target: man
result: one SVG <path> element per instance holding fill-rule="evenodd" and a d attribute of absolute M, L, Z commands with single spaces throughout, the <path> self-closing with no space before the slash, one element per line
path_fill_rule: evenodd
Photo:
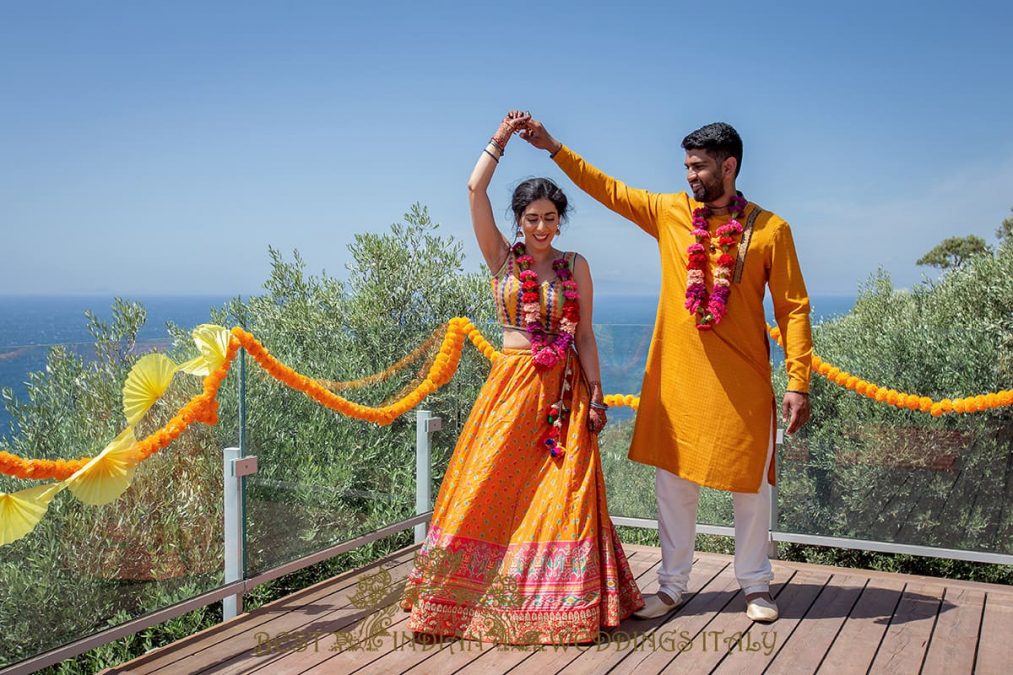
<path fill-rule="evenodd" d="M 662 564 L 658 574 L 660 590 L 636 616 L 656 618 L 676 609 L 686 591 L 693 558 L 696 517 L 700 485 L 733 492 L 735 527 L 735 572 L 746 598 L 746 614 L 755 621 L 774 621 L 779 614 L 768 588 L 773 576 L 767 553 L 771 485 L 774 479 L 775 410 L 763 302 L 765 287 L 770 289 L 776 317 L 784 341 L 789 382 L 781 409 L 790 434 L 802 427 L 810 416 L 808 393 L 811 364 L 811 332 L 809 302 L 788 223 L 776 215 L 746 201 L 735 188 L 742 159 L 742 142 L 736 130 L 724 123 L 710 124 L 688 135 L 682 142 L 690 193 L 655 193 L 630 187 L 604 174 L 550 135 L 542 124 L 530 118 L 520 135 L 536 147 L 547 150 L 560 168 L 584 191 L 658 240 L 661 261 L 662 289 L 629 458 L 655 467 Z"/>

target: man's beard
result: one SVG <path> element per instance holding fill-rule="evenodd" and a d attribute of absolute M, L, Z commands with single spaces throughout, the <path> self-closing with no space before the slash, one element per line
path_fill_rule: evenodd
<path fill-rule="evenodd" d="M 711 203 L 720 199 L 725 195 L 725 189 L 723 184 L 719 180 L 709 184 L 701 181 L 701 187 L 697 190 L 693 190 L 694 199 L 699 202 L 704 203 Z"/>

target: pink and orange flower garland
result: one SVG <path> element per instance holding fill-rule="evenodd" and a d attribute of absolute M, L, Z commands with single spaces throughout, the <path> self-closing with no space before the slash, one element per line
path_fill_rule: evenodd
<path fill-rule="evenodd" d="M 691 232 L 697 242 L 688 246 L 687 283 L 685 307 L 696 316 L 696 329 L 703 331 L 712 330 L 726 315 L 735 258 L 729 252 L 743 232 L 743 227 L 738 220 L 742 215 L 748 202 L 745 198 L 737 194 L 729 205 L 731 220 L 718 227 L 713 236 L 709 232 L 708 219 L 711 215 L 711 210 L 705 206 L 695 209 L 692 218 L 694 228 Z M 715 236 L 722 253 L 713 272 L 713 289 L 708 292 L 704 273 L 710 262 L 707 248 Z"/>
<path fill-rule="evenodd" d="M 564 359 L 572 343 L 579 318 L 579 299 L 576 283 L 572 278 L 572 273 L 565 257 L 556 259 L 553 263 L 553 268 L 563 287 L 564 301 L 559 333 L 551 339 L 541 321 L 540 297 L 540 282 L 537 274 L 531 267 L 535 259 L 526 253 L 526 248 L 522 242 L 517 242 L 512 248 L 520 271 L 518 276 L 521 282 L 523 316 L 531 344 L 535 365 L 541 369 L 550 369 Z"/>
<path fill-rule="evenodd" d="M 551 369 L 566 358 L 573 341 L 579 317 L 579 294 L 568 262 L 564 256 L 553 261 L 553 269 L 563 288 L 564 300 L 558 335 L 551 339 L 541 321 L 541 288 L 537 273 L 531 268 L 535 259 L 527 253 L 523 242 L 517 242 L 512 249 L 520 271 L 522 310 L 536 367 L 545 370 Z M 565 448 L 560 442 L 563 422 L 566 412 L 561 399 L 546 411 L 547 430 L 542 441 L 553 458 L 560 457 L 565 453 Z M 564 372 L 564 379 L 569 375 Z"/>

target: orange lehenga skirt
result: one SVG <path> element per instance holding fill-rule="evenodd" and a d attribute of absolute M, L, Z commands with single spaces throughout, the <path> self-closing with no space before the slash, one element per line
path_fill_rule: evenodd
<path fill-rule="evenodd" d="M 409 576 L 400 607 L 411 612 L 408 629 L 420 633 L 510 644 L 576 643 L 596 640 L 601 629 L 616 626 L 644 603 L 608 514 L 597 438 L 587 430 L 588 392 L 573 353 L 569 362 L 546 371 L 536 370 L 530 350 L 508 349 L 496 359 L 459 438 L 437 498 L 429 532 Z M 552 457 L 544 443 L 548 410 L 564 390 L 563 402 L 572 409 L 561 430 L 562 456 Z"/>

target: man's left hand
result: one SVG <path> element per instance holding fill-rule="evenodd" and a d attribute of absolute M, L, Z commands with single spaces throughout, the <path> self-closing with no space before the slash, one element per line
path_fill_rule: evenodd
<path fill-rule="evenodd" d="M 782 407 L 782 412 L 783 420 L 786 424 L 786 433 L 794 433 L 800 429 L 809 421 L 811 412 L 810 403 L 808 395 L 795 392 L 787 392 L 784 397 Z"/>

